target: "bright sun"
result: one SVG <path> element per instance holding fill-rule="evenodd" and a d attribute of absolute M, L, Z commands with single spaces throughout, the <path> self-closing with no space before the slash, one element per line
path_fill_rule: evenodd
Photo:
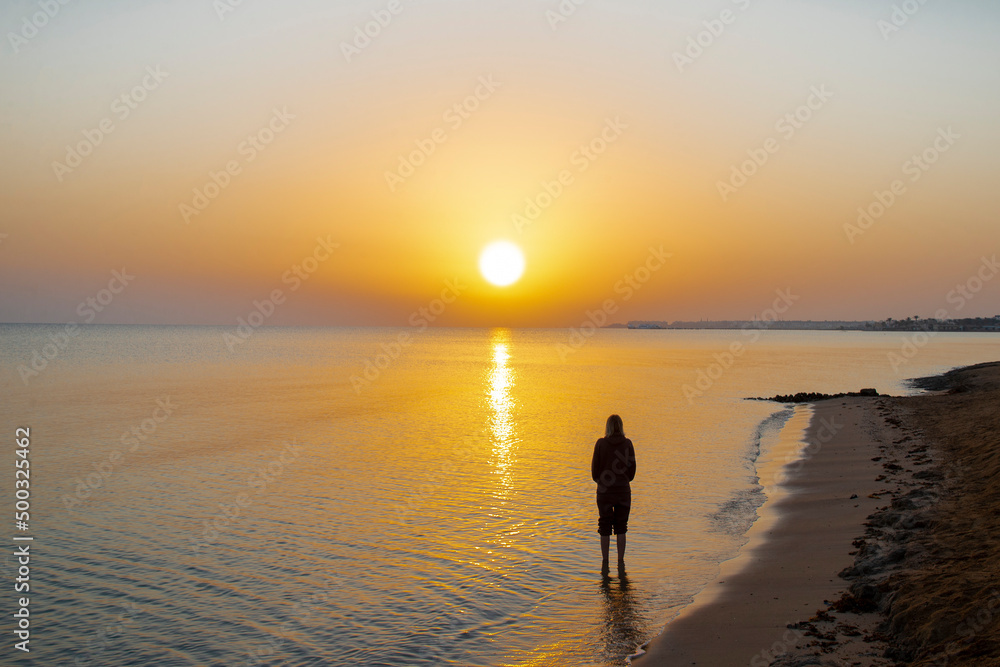
<path fill-rule="evenodd" d="M 480 271 L 485 279 L 493 285 L 501 287 L 508 286 L 516 282 L 521 276 L 525 267 L 525 260 L 522 252 L 516 245 L 508 241 L 496 241 L 486 246 L 480 255 L 479 262 Z"/>

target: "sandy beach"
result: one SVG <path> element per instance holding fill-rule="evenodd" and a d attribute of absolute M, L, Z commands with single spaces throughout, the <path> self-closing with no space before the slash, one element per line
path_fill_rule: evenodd
<path fill-rule="evenodd" d="M 963 368 L 920 383 L 929 393 L 912 397 L 840 398 L 816 402 L 802 441 L 805 445 L 795 462 L 781 470 L 782 458 L 761 464 L 758 473 L 771 498 L 739 556 L 723 565 L 719 577 L 632 662 L 640 667 L 667 665 L 996 665 L 1000 662 L 1000 491 L 994 481 L 1000 471 L 1000 363 Z"/>

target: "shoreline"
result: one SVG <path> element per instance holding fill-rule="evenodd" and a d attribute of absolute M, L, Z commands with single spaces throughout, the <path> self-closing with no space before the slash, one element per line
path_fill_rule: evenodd
<path fill-rule="evenodd" d="M 639 667 L 662 665 L 835 665 L 958 664 L 947 659 L 964 651 L 973 655 L 1000 655 L 1000 562 L 990 563 L 990 582 L 980 574 L 986 564 L 960 566 L 963 542 L 986 542 L 983 549 L 1000 559 L 1000 490 L 992 495 L 992 473 L 1000 473 L 1000 414 L 993 415 L 995 449 L 976 448 L 985 431 L 984 421 L 1000 403 L 1000 362 L 963 368 L 916 383 L 937 393 L 900 397 L 845 397 L 814 403 L 799 456 L 786 467 L 761 464 L 757 471 L 769 497 L 738 555 L 721 565 L 719 575 L 631 661 Z M 971 515 L 963 496 L 972 489 L 991 502 Z M 979 481 L 960 460 L 971 451 L 986 459 L 979 465 Z M 936 548 L 936 575 L 928 575 L 928 553 Z M 978 586 L 956 589 L 958 576 L 978 582 Z M 987 521 L 995 521 L 995 532 L 981 530 Z M 940 606 L 940 614 L 928 615 L 928 606 Z M 783 482 L 775 495 L 773 481 Z M 994 652 L 981 653 L 988 644 Z"/>

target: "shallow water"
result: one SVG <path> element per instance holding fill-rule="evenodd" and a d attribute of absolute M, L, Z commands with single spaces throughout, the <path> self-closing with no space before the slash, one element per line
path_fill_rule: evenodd
<path fill-rule="evenodd" d="M 1000 337 L 984 334 L 939 334 L 896 374 L 886 355 L 902 343 L 900 335 L 850 332 L 754 332 L 601 330 L 572 352 L 567 330 L 413 330 L 410 344 L 395 348 L 400 329 L 264 328 L 230 351 L 222 327 L 87 327 L 25 384 L 18 373 L 62 326 L 1 325 L 0 342 L 4 428 L 32 427 L 32 664 L 287 665 L 618 665 L 689 601 L 739 548 L 763 498 L 752 461 L 775 440 L 792 410 L 742 397 L 810 390 L 833 392 L 873 386 L 884 392 L 905 393 L 904 379 L 998 358 Z M 620 412 L 638 453 L 626 577 L 601 578 L 589 460 L 609 413 Z M 741 356 L 720 357 L 734 340 L 747 344 Z M 12 502 L 11 476 L 3 476 L 4 502 Z M 14 576 L 10 555 L 4 561 L 5 579 Z"/>

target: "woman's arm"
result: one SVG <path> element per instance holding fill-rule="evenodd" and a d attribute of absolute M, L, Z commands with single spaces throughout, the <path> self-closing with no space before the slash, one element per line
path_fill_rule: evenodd
<path fill-rule="evenodd" d="M 591 468 L 593 481 L 600 483 L 599 482 L 599 445 L 600 439 L 595 444 L 592 459 L 592 463 Z"/>
<path fill-rule="evenodd" d="M 628 448 L 629 452 L 628 477 L 630 481 L 634 480 L 636 472 L 636 461 L 634 447 L 630 440 L 629 442 Z"/>

